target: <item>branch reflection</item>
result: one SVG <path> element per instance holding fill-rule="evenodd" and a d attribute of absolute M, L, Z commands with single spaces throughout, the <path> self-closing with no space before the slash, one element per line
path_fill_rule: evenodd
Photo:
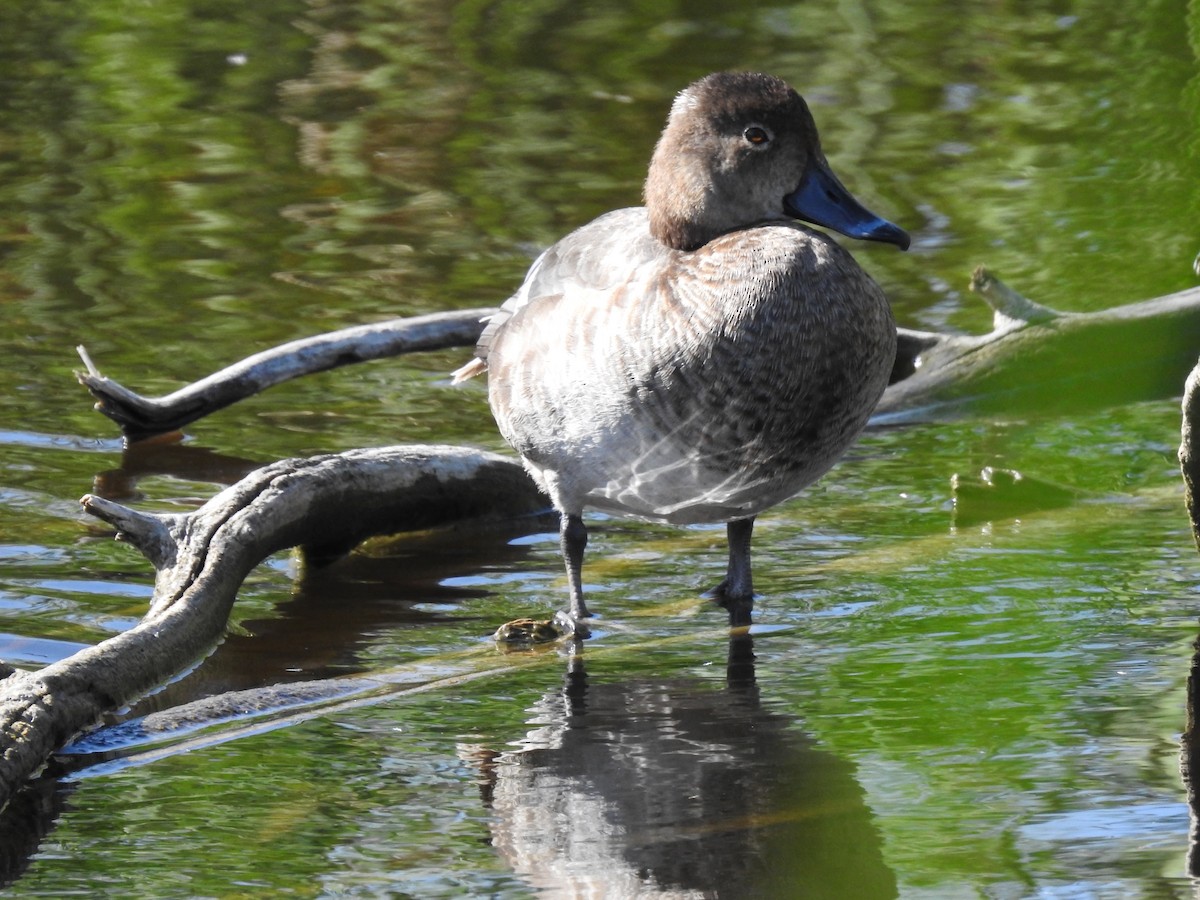
<path fill-rule="evenodd" d="M 165 476 L 187 482 L 210 483 L 224 486 L 234 484 L 250 472 L 267 463 L 221 453 L 205 447 L 181 442 L 183 437 L 176 433 L 154 439 L 128 444 L 123 448 L 120 466 L 98 473 L 94 478 L 93 493 L 116 502 L 126 503 L 144 499 L 137 485 L 142 478 Z"/>

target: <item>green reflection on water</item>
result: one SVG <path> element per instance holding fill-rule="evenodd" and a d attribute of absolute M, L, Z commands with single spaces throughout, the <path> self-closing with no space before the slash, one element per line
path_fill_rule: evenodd
<path fill-rule="evenodd" d="M 500 302 L 540 247 L 603 210 L 637 203 L 646 160 L 673 92 L 711 69 L 752 66 L 787 76 L 810 98 L 830 159 L 862 200 L 918 235 L 912 254 L 858 246 L 854 252 L 887 288 L 905 325 L 984 329 L 989 315 L 960 288 L 981 261 L 1027 295 L 1061 309 L 1094 310 L 1191 286 L 1196 234 L 1197 12 L 1180 0 L 1135 7 L 1061 3 L 659 4 L 300 2 L 140 4 L 107 1 L 0 4 L 0 463 L 0 601 L 15 658 L 97 640 L 139 613 L 149 569 L 80 517 L 74 499 L 122 465 L 112 432 L 71 379 L 74 343 L 86 342 L 106 373 L 147 392 L 164 392 L 262 347 L 301 335 L 401 314 Z M 1146 400 L 1083 416 L 1033 396 L 984 418 L 872 433 L 822 485 L 763 519 L 756 548 L 763 632 L 754 644 L 763 709 L 782 719 L 795 760 L 802 741 L 856 785 L 878 833 L 879 855 L 905 896 L 1064 893 L 1138 897 L 1190 892 L 1183 875 L 1186 823 L 1176 765 L 1196 573 L 1172 461 L 1178 414 L 1156 385 Z M 542 727 L 546 698 L 563 689 L 559 664 L 546 665 L 82 781 L 15 895 L 81 891 L 149 896 L 367 893 L 528 896 L 532 879 L 493 845 L 499 814 L 484 803 L 464 744 L 504 751 Z M 480 642 L 500 620 L 553 609 L 562 594 L 555 541 L 496 536 L 395 548 L 393 558 L 304 575 L 284 557 L 257 571 L 238 602 L 239 630 L 198 671 L 151 702 L 164 705 L 231 688 L 408 665 Z M 409 440 L 499 445 L 480 389 L 450 390 L 444 379 L 461 352 L 337 371 L 281 388 L 193 427 L 188 447 L 204 466 L 141 472 L 129 487 L 145 507 L 176 510 L 199 503 L 231 469 L 290 455 Z M 725 644 L 699 591 L 720 578 L 720 533 L 608 521 L 596 526 L 587 575 L 608 629 L 587 664 L 596 688 L 671 683 L 687 698 L 721 696 Z M 974 477 L 983 466 L 1007 467 L 1074 491 L 1074 500 L 956 527 L 949 476 Z M 804 875 L 787 829 L 812 811 L 781 778 L 775 804 L 747 822 L 777 884 Z"/>

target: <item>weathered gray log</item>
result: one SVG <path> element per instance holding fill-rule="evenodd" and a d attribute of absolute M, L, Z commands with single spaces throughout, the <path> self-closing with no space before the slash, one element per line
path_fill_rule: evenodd
<path fill-rule="evenodd" d="M 892 380 L 871 422 L 877 425 L 971 414 L 1080 410 L 1175 395 L 1200 346 L 1200 288 L 1090 314 L 1060 313 L 1030 302 L 981 268 L 973 274 L 971 286 L 994 310 L 994 329 L 986 335 L 966 336 L 901 329 Z M 144 397 L 103 376 L 80 347 L 88 372 L 76 375 L 97 400 L 95 408 L 119 424 L 130 441 L 172 431 L 283 381 L 346 364 L 418 351 L 473 345 L 491 309 L 483 308 L 392 321 L 339 331 L 264 351 L 162 398 Z"/>
<path fill-rule="evenodd" d="M 138 548 L 156 568 L 155 586 L 148 613 L 134 628 L 36 672 L 14 671 L 0 682 L 0 809 L 55 751 L 106 712 L 120 708 L 187 668 L 210 651 L 222 636 L 236 592 L 246 574 L 270 554 L 291 546 L 304 546 L 322 554 L 351 546 L 367 536 L 481 519 L 509 520 L 515 515 L 543 511 L 547 504 L 519 464 L 500 456 L 459 447 L 404 446 L 281 461 L 254 471 L 192 513 L 167 515 L 141 513 L 89 494 L 81 500 L 87 512 L 117 527 L 117 537 Z"/>
<path fill-rule="evenodd" d="M 144 397 L 101 375 L 84 348 L 77 348 L 88 371 L 76 375 L 97 400 L 96 409 L 120 425 L 125 436 L 133 440 L 174 431 L 216 411 L 287 380 L 359 362 L 448 347 L 473 345 L 482 327 L 481 320 L 495 310 L 471 309 L 387 321 L 372 325 L 354 327 L 284 344 L 254 355 L 162 398 Z"/>

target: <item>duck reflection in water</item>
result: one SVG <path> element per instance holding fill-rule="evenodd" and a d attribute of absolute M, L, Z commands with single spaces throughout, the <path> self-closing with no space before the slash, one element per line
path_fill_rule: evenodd
<path fill-rule="evenodd" d="M 546 897 L 801 897 L 870 900 L 897 896 L 895 877 L 883 861 L 881 842 L 852 765 L 806 736 L 790 717 L 768 710 L 759 700 L 751 636 L 737 633 L 731 640 L 724 686 L 696 678 L 633 680 L 611 683 L 587 675 L 581 653 L 572 658 L 562 691 L 550 693 L 532 709 L 534 727 L 518 750 L 496 753 L 476 748 L 463 749 L 480 767 L 484 800 L 494 812 L 491 840 L 515 872 Z"/>

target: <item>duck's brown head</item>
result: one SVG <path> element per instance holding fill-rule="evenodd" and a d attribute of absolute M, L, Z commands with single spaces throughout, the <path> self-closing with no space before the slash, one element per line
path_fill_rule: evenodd
<path fill-rule="evenodd" d="M 785 81 L 759 73 L 714 73 L 692 84 L 677 96 L 653 156 L 644 192 L 652 233 L 660 242 L 679 250 L 694 250 L 720 234 L 766 221 L 795 218 L 833 229 L 854 238 L 892 243 L 906 250 L 910 243 L 906 231 L 864 209 L 833 174 L 820 148 L 816 127 L 805 101 Z"/>

